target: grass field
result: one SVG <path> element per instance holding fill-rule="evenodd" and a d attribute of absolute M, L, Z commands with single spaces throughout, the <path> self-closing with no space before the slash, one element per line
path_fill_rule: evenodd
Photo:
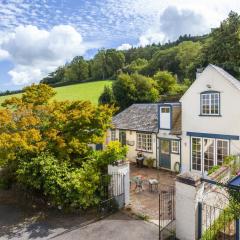
<path fill-rule="evenodd" d="M 102 92 L 105 85 L 109 85 L 108 86 L 112 84 L 112 81 L 108 80 L 104 81 L 99 81 L 84 83 L 76 84 L 62 87 L 54 88 L 57 93 L 55 97 L 56 100 L 88 100 L 92 102 L 93 103 L 97 104 L 98 100 L 99 97 Z M 5 96 L 1 96 L 0 99 L 0 104 L 6 99 L 13 96 L 20 96 L 20 94 L 14 94 L 16 95 Z"/>

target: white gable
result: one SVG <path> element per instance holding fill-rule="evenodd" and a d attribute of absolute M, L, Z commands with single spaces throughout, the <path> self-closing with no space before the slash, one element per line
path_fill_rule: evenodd
<path fill-rule="evenodd" d="M 221 68 L 218 67 L 214 65 L 210 64 L 204 70 L 180 99 L 180 102 L 182 102 L 186 96 L 186 95 L 191 94 L 193 93 L 191 92 L 195 92 L 194 89 L 199 89 L 199 92 L 207 91 L 211 91 L 212 90 L 222 92 L 227 86 L 234 89 L 239 91 L 239 96 L 240 94 L 240 81 L 235 78 Z"/>

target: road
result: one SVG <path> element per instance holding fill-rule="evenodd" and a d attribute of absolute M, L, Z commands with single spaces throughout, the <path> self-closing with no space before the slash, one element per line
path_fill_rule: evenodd
<path fill-rule="evenodd" d="M 92 216 L 88 218 L 87 216 L 65 216 L 61 215 L 59 216 L 52 214 L 49 216 L 33 215 L 26 214 L 19 209 L 12 206 L 4 205 L 0 205 L 0 240 L 10 239 L 12 240 L 19 239 L 17 240 L 40 239 L 68 240 L 141 240 L 152 239 L 150 240 L 158 239 L 158 228 L 156 225 L 140 220 L 134 219 L 120 212 L 102 220 L 96 222 L 92 222 Z"/>

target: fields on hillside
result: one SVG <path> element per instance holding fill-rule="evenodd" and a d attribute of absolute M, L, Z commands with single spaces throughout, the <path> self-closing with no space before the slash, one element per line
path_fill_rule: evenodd
<path fill-rule="evenodd" d="M 93 103 L 97 104 L 98 100 L 99 97 L 102 92 L 105 85 L 111 85 L 113 81 L 107 80 L 105 81 L 99 81 L 84 83 L 76 84 L 62 87 L 54 88 L 57 93 L 55 97 L 56 100 L 88 100 L 92 102 Z M 6 99 L 13 96 L 18 96 L 21 94 L 14 94 L 16 95 L 2 96 L 0 98 L 0 104 Z"/>

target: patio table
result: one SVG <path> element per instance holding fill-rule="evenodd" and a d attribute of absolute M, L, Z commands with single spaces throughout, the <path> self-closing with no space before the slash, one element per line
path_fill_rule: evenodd
<path fill-rule="evenodd" d="M 135 189 L 135 190 L 140 189 L 138 190 L 143 190 L 143 178 L 140 174 L 139 176 L 133 176 L 130 181 L 130 183 L 134 182 L 136 184 Z"/>
<path fill-rule="evenodd" d="M 149 184 L 149 191 L 152 192 L 157 192 L 158 191 L 158 187 L 159 181 L 156 179 L 150 179 L 148 180 Z"/>

